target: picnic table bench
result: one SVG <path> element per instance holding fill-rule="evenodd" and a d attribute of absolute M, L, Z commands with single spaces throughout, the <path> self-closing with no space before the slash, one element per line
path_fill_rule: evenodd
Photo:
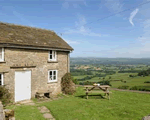
<path fill-rule="evenodd" d="M 88 94 L 91 93 L 105 93 L 105 97 L 106 95 L 109 100 L 110 98 L 110 93 L 113 93 L 109 91 L 110 86 L 108 85 L 99 85 L 101 86 L 96 85 L 94 86 L 90 85 L 86 85 L 85 84 L 84 89 L 86 92 L 85 91 L 87 100 L 88 98 Z M 93 91 L 96 90 L 98 91 Z M 101 90 L 103 91 L 100 91 Z"/>

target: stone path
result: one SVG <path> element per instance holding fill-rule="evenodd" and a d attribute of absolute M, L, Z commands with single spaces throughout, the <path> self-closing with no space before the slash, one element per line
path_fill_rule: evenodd
<path fill-rule="evenodd" d="M 50 112 L 51 111 L 44 106 L 40 107 L 38 107 L 38 108 L 40 112 L 41 113 L 42 113 L 44 118 L 47 120 L 55 120 L 55 119 Z M 35 103 L 31 100 L 26 100 L 24 101 L 19 102 L 15 105 L 20 105 L 18 106 L 23 105 L 35 105 Z M 53 100 L 49 100 L 47 101 L 51 101 Z M 46 101 L 42 101 L 40 102 L 44 102 Z M 57 98 L 58 99 L 53 99 L 55 100 L 59 99 Z"/>
<path fill-rule="evenodd" d="M 38 107 L 38 108 L 43 115 L 44 118 L 48 120 L 55 120 L 55 119 L 50 112 L 51 111 L 44 106 L 40 107 Z"/>

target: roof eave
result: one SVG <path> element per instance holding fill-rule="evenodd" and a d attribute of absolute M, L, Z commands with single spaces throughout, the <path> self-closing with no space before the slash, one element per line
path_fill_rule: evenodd
<path fill-rule="evenodd" d="M 72 48 L 73 49 L 61 48 L 53 47 L 43 46 L 39 46 L 25 45 L 20 45 L 14 44 L 4 43 L 0 43 L 0 47 L 4 47 L 15 48 L 20 48 L 29 49 L 33 49 L 46 50 L 53 50 L 66 51 L 72 52 L 74 49 Z"/>

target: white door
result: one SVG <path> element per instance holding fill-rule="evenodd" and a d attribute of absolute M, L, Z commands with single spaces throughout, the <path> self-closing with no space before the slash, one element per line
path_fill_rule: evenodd
<path fill-rule="evenodd" d="M 31 99 L 31 71 L 16 71 L 15 74 L 15 102 L 18 102 L 19 101 Z"/>

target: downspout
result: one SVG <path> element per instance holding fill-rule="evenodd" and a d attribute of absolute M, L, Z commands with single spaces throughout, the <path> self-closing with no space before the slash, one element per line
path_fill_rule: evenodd
<path fill-rule="evenodd" d="M 68 63 L 68 73 L 70 73 L 70 51 L 68 54 L 68 61 L 67 59 Z"/>

